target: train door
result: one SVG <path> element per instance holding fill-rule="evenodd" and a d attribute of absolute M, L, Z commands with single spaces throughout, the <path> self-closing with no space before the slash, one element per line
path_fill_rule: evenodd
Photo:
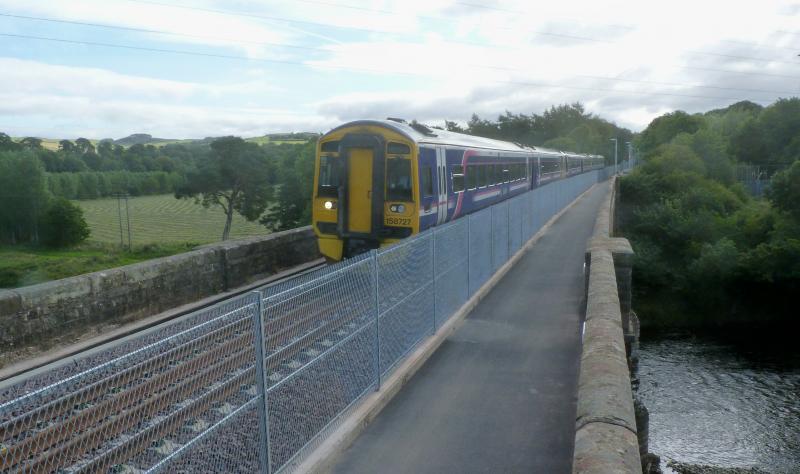
<path fill-rule="evenodd" d="M 339 156 L 346 158 L 346 182 L 340 189 L 340 208 L 338 225 L 341 236 L 356 239 L 365 243 L 376 239 L 383 224 L 383 204 L 384 194 L 383 185 L 385 145 L 383 138 L 377 135 L 365 134 L 348 134 L 340 141 Z"/>
<path fill-rule="evenodd" d="M 370 233 L 372 226 L 371 214 L 372 198 L 373 150 L 368 148 L 351 148 L 349 155 L 348 192 L 348 231 L 358 233 Z"/>
<path fill-rule="evenodd" d="M 437 171 L 438 181 L 437 179 L 438 213 L 437 224 L 442 224 L 446 221 L 448 210 L 447 177 L 446 155 L 444 147 L 438 146 L 440 147 L 436 147 L 436 155 Z"/>

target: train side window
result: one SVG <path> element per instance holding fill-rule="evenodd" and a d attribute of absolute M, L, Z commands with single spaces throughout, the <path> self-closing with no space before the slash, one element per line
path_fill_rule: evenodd
<path fill-rule="evenodd" d="M 488 164 L 490 165 L 486 165 L 486 169 L 487 177 L 486 184 L 489 186 L 495 184 L 495 180 L 494 165 Z"/>
<path fill-rule="evenodd" d="M 464 189 L 464 181 L 463 166 L 459 165 L 455 165 L 452 170 L 452 186 L 454 192 L 462 192 Z"/>
<path fill-rule="evenodd" d="M 467 177 L 468 189 L 476 189 L 478 184 L 477 167 L 476 165 L 469 165 L 467 168 Z"/>
<path fill-rule="evenodd" d="M 429 197 L 433 196 L 433 186 L 432 167 L 428 166 L 424 166 L 421 173 L 422 189 L 423 197 Z"/>
<path fill-rule="evenodd" d="M 479 176 L 479 187 L 486 187 L 487 185 L 487 165 L 483 164 L 485 165 L 480 165 L 478 166 Z"/>
<path fill-rule="evenodd" d="M 320 155 L 319 183 L 317 195 L 320 197 L 338 197 L 339 176 L 340 168 L 339 158 L 329 155 Z"/>
<path fill-rule="evenodd" d="M 401 158 L 388 158 L 386 168 L 386 199 L 391 200 L 408 201 L 412 201 L 411 172 L 410 160 Z"/>

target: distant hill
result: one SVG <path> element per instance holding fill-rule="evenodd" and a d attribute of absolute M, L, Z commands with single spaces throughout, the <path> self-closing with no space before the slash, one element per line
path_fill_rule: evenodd
<path fill-rule="evenodd" d="M 198 145 L 208 145 L 219 137 L 207 137 L 200 139 L 178 139 L 158 138 L 146 133 L 135 133 L 123 138 L 117 139 L 105 138 L 101 140 L 91 139 L 92 144 L 96 146 L 101 142 L 108 141 L 115 145 L 119 145 L 127 148 L 137 144 L 145 145 L 162 146 L 173 144 Z M 316 140 L 322 135 L 314 132 L 292 132 L 288 133 L 272 133 L 261 136 L 244 138 L 247 141 L 261 145 L 268 143 L 280 144 L 284 143 L 289 144 L 300 144 Z M 54 151 L 58 149 L 60 139 L 56 138 L 42 138 L 42 145 L 43 147 Z M 13 141 L 20 141 L 23 137 L 13 137 Z"/>
<path fill-rule="evenodd" d="M 147 144 L 156 144 L 175 140 L 156 138 L 152 137 L 150 134 L 140 133 L 135 133 L 123 138 L 117 140 L 113 140 L 113 143 L 119 145 L 127 147 L 138 144 L 146 145 Z"/>

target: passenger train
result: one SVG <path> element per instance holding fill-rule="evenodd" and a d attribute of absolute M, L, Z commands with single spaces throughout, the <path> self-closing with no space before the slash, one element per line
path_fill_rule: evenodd
<path fill-rule="evenodd" d="M 314 182 L 312 220 L 320 251 L 328 260 L 336 261 L 392 243 L 435 226 L 440 225 L 558 179 L 604 167 L 603 156 L 569 153 L 429 128 L 423 125 L 390 118 L 386 120 L 362 120 L 346 123 L 323 135 L 318 141 Z"/>

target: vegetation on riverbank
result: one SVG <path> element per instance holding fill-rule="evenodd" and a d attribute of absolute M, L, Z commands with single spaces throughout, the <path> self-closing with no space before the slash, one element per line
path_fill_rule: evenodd
<path fill-rule="evenodd" d="M 766 108 L 750 103 L 739 103 L 725 109 L 694 115 L 677 112 L 656 118 L 638 139 L 645 162 L 629 176 L 621 180 L 620 233 L 630 240 L 636 253 L 634 268 L 634 303 L 644 324 L 667 325 L 720 325 L 738 323 L 768 323 L 775 320 L 794 323 L 795 308 L 792 299 L 800 287 L 800 161 L 800 99 L 781 100 Z M 739 163 L 791 166 L 775 175 L 766 199 L 752 198 L 734 178 L 734 166 Z"/>

